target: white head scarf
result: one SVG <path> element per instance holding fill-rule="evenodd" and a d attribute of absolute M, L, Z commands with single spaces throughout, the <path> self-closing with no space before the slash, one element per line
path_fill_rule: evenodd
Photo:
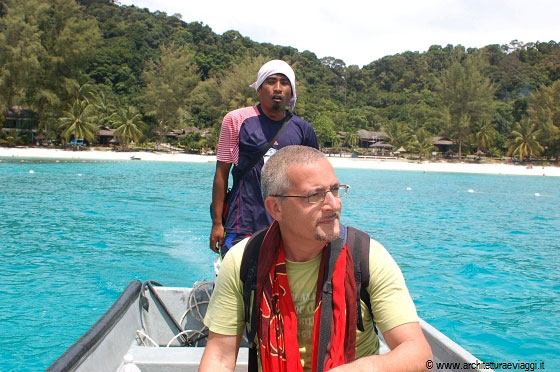
<path fill-rule="evenodd" d="M 276 74 L 282 74 L 286 76 L 289 80 L 291 84 L 292 92 L 292 97 L 289 102 L 289 105 L 292 110 L 294 109 L 297 97 L 296 95 L 295 74 L 291 67 L 285 62 L 281 60 L 271 60 L 263 65 L 260 69 L 258 73 L 257 81 L 249 86 L 256 90 L 260 87 L 265 80 L 271 75 Z"/>

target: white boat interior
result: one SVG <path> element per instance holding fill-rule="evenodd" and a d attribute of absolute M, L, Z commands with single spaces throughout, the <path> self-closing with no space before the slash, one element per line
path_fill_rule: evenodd
<path fill-rule="evenodd" d="M 121 296 L 100 320 L 53 364 L 47 371 L 97 371 L 119 372 L 131 369 L 124 368 L 125 360 L 131 357 L 135 366 L 142 372 L 174 372 L 197 371 L 206 341 L 207 331 L 202 322 L 213 286 L 213 282 L 199 282 L 192 288 L 163 287 L 154 282 L 133 281 Z M 438 363 L 477 363 L 478 359 L 430 325 L 421 319 L 421 325 L 427 339 L 431 346 L 434 357 L 432 371 L 462 371 L 462 369 L 445 368 L 437 369 Z M 248 347 L 241 347 L 235 371 L 247 371 Z M 381 354 L 390 351 L 382 340 Z"/>

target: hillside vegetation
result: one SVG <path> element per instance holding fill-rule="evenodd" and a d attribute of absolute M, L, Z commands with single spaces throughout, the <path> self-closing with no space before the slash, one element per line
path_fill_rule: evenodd
<path fill-rule="evenodd" d="M 460 45 L 433 46 L 423 53 L 408 51 L 376 60 L 361 68 L 334 57 L 319 58 L 311 51 L 299 51 L 295 48 L 255 42 L 233 30 L 218 36 L 207 24 L 182 22 L 181 17 L 101 0 L 0 0 L 0 107 L 4 113 L 16 105 L 31 110 L 38 123 L 38 133 L 55 143 L 66 143 L 72 138 L 84 138 L 93 143 L 98 125 L 115 129 L 121 144 L 169 141 L 165 134 L 173 130 L 194 127 L 203 131 L 192 131 L 180 140 L 185 147 L 200 149 L 215 148 L 221 120 L 226 111 L 258 102 L 256 94 L 248 85 L 254 81 L 259 67 L 268 60 L 275 58 L 287 61 L 296 71 L 298 90 L 296 113 L 312 123 L 322 146 L 356 146 L 358 129 L 386 132 L 392 146 L 429 152 L 431 136 L 443 136 L 455 142 L 464 154 L 479 151 L 495 156 L 514 155 L 521 160 L 537 156 L 556 159 L 560 156 L 560 45 L 554 41 L 525 43 L 513 40 L 509 45 L 489 45 L 480 49 L 467 49 Z M 0 142 L 26 141 L 25 135 L 2 131 Z"/>

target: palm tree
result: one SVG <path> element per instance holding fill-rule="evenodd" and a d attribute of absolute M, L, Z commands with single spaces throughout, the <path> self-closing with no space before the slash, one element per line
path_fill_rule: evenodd
<path fill-rule="evenodd" d="M 433 139 L 432 135 L 427 132 L 427 131 L 423 129 L 419 129 L 412 135 L 412 139 L 410 145 L 411 151 L 419 153 L 420 159 L 424 155 L 428 158 L 434 146 L 433 143 Z"/>
<path fill-rule="evenodd" d="M 11 129 L 13 130 L 5 131 L 0 131 L 0 145 L 5 145 L 11 147 L 12 147 L 18 144 L 18 143 L 21 139 L 16 129 Z"/>
<path fill-rule="evenodd" d="M 395 122 L 397 121 L 392 121 L 387 124 L 383 126 L 383 130 L 386 132 L 389 137 L 389 142 L 396 150 L 402 146 L 406 143 L 406 139 L 405 139 L 407 131 L 407 127 L 405 123 Z"/>
<path fill-rule="evenodd" d="M 84 100 L 91 104 L 95 96 L 95 90 L 94 86 L 90 82 L 86 82 L 81 84 L 75 81 L 70 81 L 68 90 L 71 98 L 78 100 Z"/>
<path fill-rule="evenodd" d="M 356 129 L 350 129 L 346 134 L 345 140 L 346 144 L 353 148 L 355 147 L 359 140 L 359 136 Z"/>
<path fill-rule="evenodd" d="M 513 137 L 508 140 L 506 144 L 508 148 L 508 156 L 518 155 L 520 162 L 526 158 L 530 160 L 531 156 L 540 154 L 544 149 L 542 145 L 536 140 L 540 133 L 540 130 L 536 130 L 535 125 L 530 123 L 528 119 L 526 118 L 516 124 L 515 128 L 512 132 Z"/>
<path fill-rule="evenodd" d="M 138 142 L 143 135 L 141 129 L 145 125 L 142 120 L 142 116 L 134 106 L 126 106 L 128 107 L 122 108 L 118 111 L 114 121 L 116 128 L 114 135 L 127 149 L 130 141 Z"/>
<path fill-rule="evenodd" d="M 341 140 L 341 139 L 337 133 L 333 130 L 332 134 L 331 135 L 331 143 L 334 151 L 337 152 L 342 153 Z"/>
<path fill-rule="evenodd" d="M 116 109 L 112 99 L 106 92 L 101 91 L 97 96 L 93 104 L 97 122 L 100 125 L 109 126 L 112 122 L 113 117 L 114 119 Z"/>
<path fill-rule="evenodd" d="M 479 129 L 476 133 L 477 146 L 477 150 L 482 151 L 486 151 L 490 146 L 493 140 L 496 133 L 495 127 L 491 122 L 487 120 L 483 120 Z"/>
<path fill-rule="evenodd" d="M 76 139 L 82 138 L 93 142 L 97 128 L 92 113 L 91 107 L 86 100 L 75 100 L 69 111 L 65 111 L 60 119 L 59 127 L 62 131 L 62 136 L 68 141 L 72 135 Z"/>

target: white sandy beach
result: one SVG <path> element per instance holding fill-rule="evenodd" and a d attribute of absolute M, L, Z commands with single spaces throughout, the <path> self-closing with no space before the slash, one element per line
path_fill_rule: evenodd
<path fill-rule="evenodd" d="M 409 171 L 466 173 L 506 175 L 547 176 L 560 176 L 560 167 L 552 166 L 534 166 L 530 169 L 525 165 L 518 165 L 498 163 L 471 163 L 467 161 L 463 162 L 425 162 L 401 160 L 339 157 L 333 156 L 328 158 L 335 168 L 381 169 L 386 170 Z M 131 152 L 97 151 L 86 150 L 82 151 L 69 151 L 58 149 L 36 148 L 6 148 L 0 147 L 0 163 L 3 158 L 40 159 L 81 160 L 122 160 L 130 161 L 132 156 L 139 158 L 144 161 L 188 162 L 205 163 L 215 163 L 217 157 L 213 156 L 186 154 L 178 152 Z"/>

